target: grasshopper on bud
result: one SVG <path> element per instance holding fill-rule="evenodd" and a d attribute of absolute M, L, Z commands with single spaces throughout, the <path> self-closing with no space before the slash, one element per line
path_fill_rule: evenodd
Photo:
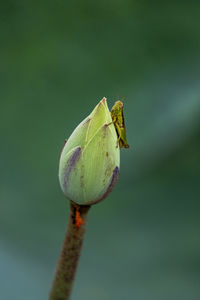
<path fill-rule="evenodd" d="M 125 148 L 129 148 L 129 146 L 126 139 L 126 129 L 125 125 L 123 109 L 123 105 L 122 101 L 116 101 L 114 105 L 111 110 L 111 113 L 112 121 L 115 127 L 118 138 L 117 143 L 117 147 L 119 144 L 120 149 L 124 147 Z"/>
<path fill-rule="evenodd" d="M 105 96 L 95 107 L 88 117 L 85 118 L 75 129 L 65 144 L 61 153 L 59 165 L 59 179 L 62 191 L 68 199 L 79 205 L 91 205 L 100 201 L 107 197 L 113 188 L 118 178 L 120 162 L 120 154 L 119 147 L 116 147 L 117 134 L 107 104 Z M 83 224 L 79 211 L 76 211 L 75 216 L 75 223 L 77 229 Z M 108 123 L 111 126 L 108 128 Z"/>

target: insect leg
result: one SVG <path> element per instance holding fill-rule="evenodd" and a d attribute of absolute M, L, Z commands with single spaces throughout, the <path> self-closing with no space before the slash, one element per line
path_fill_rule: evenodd
<path fill-rule="evenodd" d="M 116 146 L 117 148 L 122 137 L 121 133 L 121 129 L 119 125 L 117 124 L 119 123 L 115 123 L 116 130 L 118 135 L 117 144 L 118 145 Z"/>

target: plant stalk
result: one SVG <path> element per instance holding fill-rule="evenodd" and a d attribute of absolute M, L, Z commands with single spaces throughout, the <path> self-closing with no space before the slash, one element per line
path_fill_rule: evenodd
<path fill-rule="evenodd" d="M 70 206 L 69 219 L 67 227 L 66 235 L 64 241 L 60 256 L 57 266 L 57 268 L 50 295 L 49 300 L 69 300 L 71 293 L 75 275 L 80 255 L 86 228 L 87 217 L 90 207 L 89 205 L 78 205 L 70 201 Z M 77 216 L 77 210 L 78 212 L 78 216 L 82 219 L 84 223 L 79 226 L 76 220 Z"/>

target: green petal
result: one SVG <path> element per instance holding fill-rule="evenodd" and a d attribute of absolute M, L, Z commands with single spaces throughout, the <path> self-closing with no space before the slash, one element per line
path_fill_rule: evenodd
<path fill-rule="evenodd" d="M 117 175 L 118 175 L 119 161 L 119 147 L 116 147 L 116 140 L 113 136 L 110 126 L 114 126 L 112 124 L 108 126 L 102 126 L 96 134 L 90 141 L 82 152 L 80 157 L 72 171 L 70 173 L 70 178 L 68 178 L 67 196 L 73 201 L 79 204 L 91 204 L 99 201 L 104 198 L 107 193 L 111 191 Z M 113 171 L 115 177 L 113 180 Z"/>
<path fill-rule="evenodd" d="M 87 184 L 87 198 L 93 203 L 99 201 L 103 197 L 107 190 L 110 184 L 114 169 L 119 166 L 120 162 L 119 157 L 119 147 L 116 147 L 116 143 L 117 137 L 115 132 L 115 139 L 111 130 L 113 125 L 113 124 L 108 125 L 110 126 L 105 125 L 101 127 L 94 137 L 84 150 L 82 156 L 84 160 L 84 164 L 87 166 L 84 171 L 85 181 Z"/>

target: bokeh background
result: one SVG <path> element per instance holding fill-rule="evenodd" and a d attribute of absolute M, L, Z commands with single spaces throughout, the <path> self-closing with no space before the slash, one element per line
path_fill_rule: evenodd
<path fill-rule="evenodd" d="M 110 109 L 117 98 L 127 96 L 124 101 L 128 140 L 131 149 L 121 151 L 121 173 L 116 187 L 107 199 L 94 207 L 90 212 L 87 233 L 71 300 L 127 300 L 131 299 L 144 300 L 195 300 L 200 299 L 200 146 L 200 1 L 125 1 L 79 1 L 49 1 L 1 0 L 0 5 L 1 40 L 0 53 L 0 116 L 1 130 L 0 233 L 0 299 L 39 300 L 47 299 L 65 232 L 68 214 L 68 203 L 61 192 L 58 181 L 58 162 L 60 149 L 77 124 L 87 116 L 102 97 L 106 95 Z"/>

